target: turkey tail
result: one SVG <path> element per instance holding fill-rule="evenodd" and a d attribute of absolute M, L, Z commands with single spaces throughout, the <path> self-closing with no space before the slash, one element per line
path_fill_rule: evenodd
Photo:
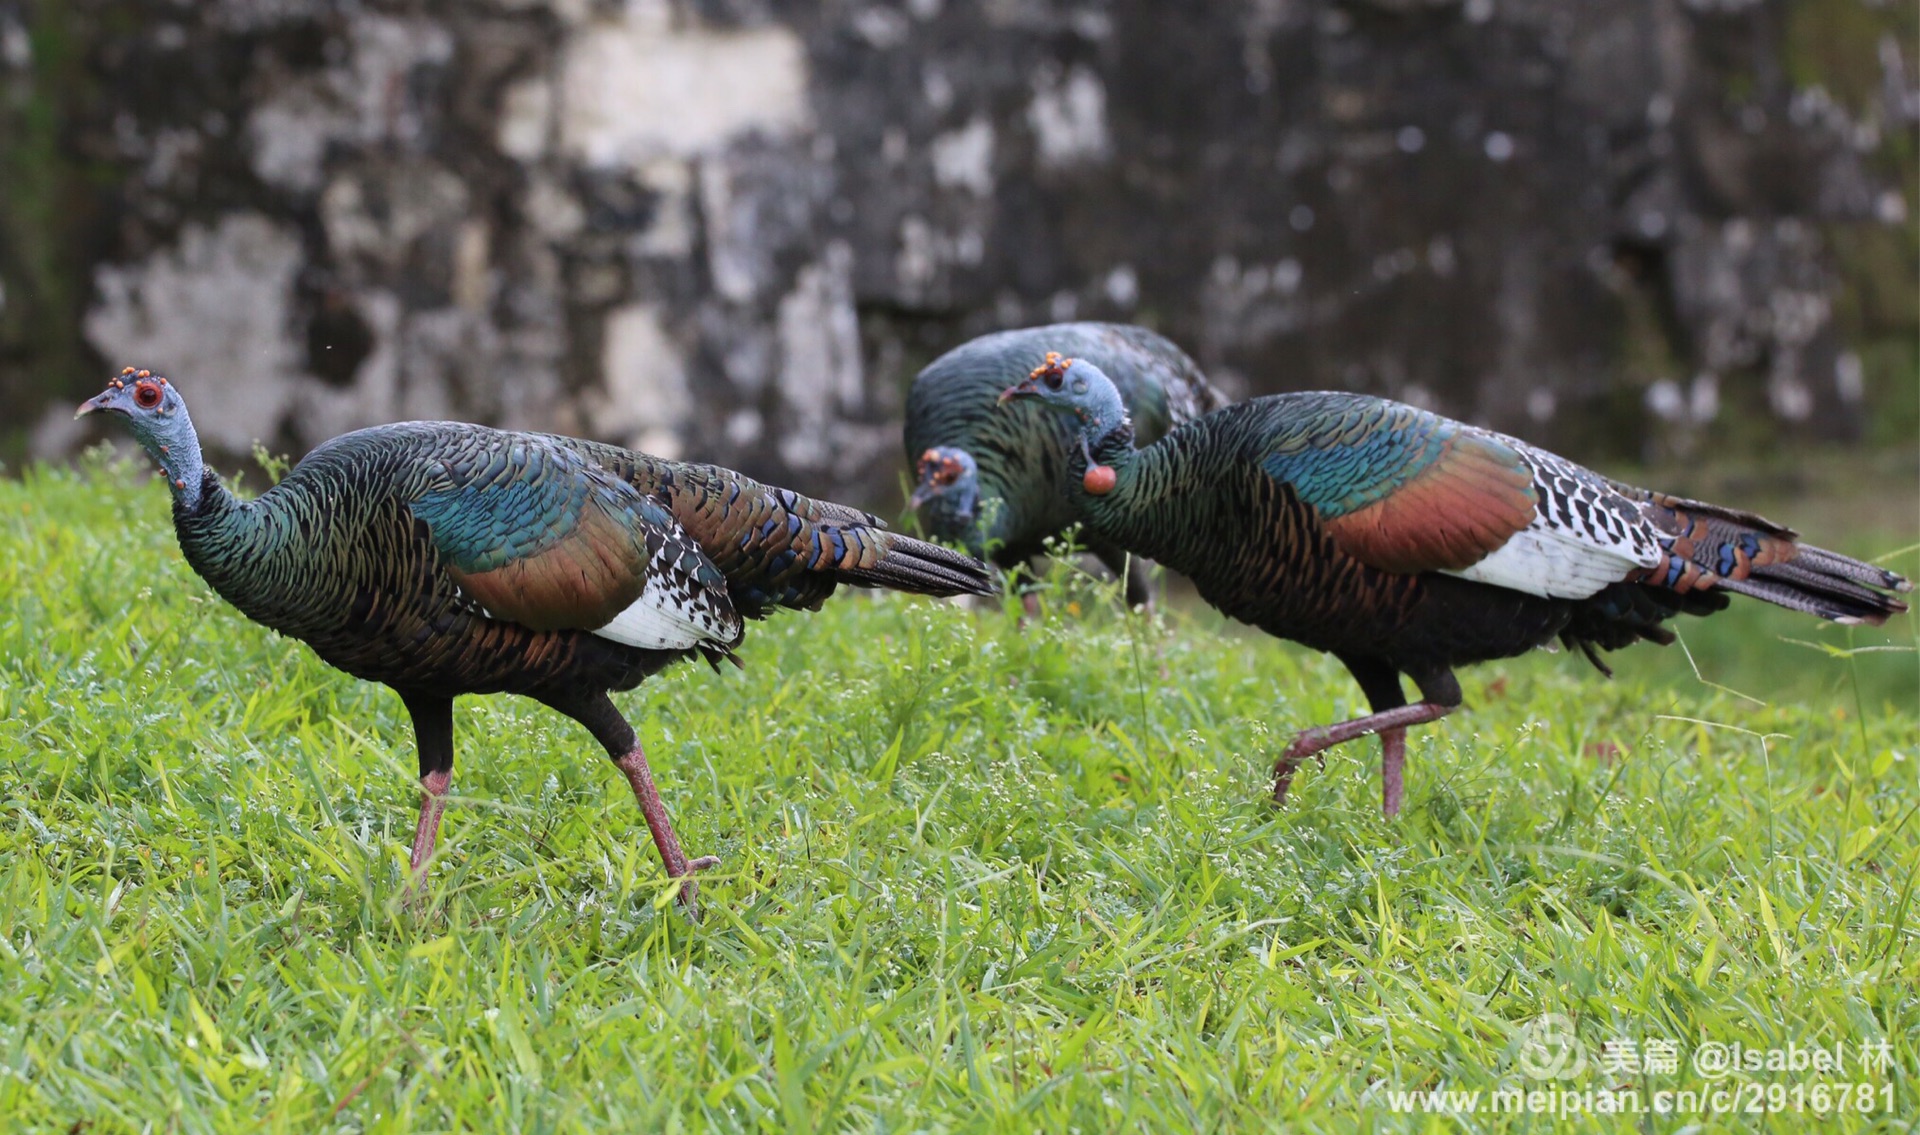
<path fill-rule="evenodd" d="M 846 505 L 807 498 L 783 489 L 772 492 L 788 519 L 786 525 L 789 548 L 776 559 L 790 563 L 795 554 L 800 564 L 837 582 L 943 597 L 960 594 L 993 594 L 994 580 L 985 564 L 963 553 L 887 530 L 885 522 L 873 515 Z"/>
<path fill-rule="evenodd" d="M 1912 583 L 1896 573 L 1820 548 L 1798 543 L 1796 532 L 1753 513 L 1635 489 L 1643 511 L 1662 531 L 1666 560 L 1640 574 L 1637 581 L 1682 593 L 1713 587 L 1755 598 L 1841 623 L 1877 625 L 1907 610 L 1907 604 L 1886 593 L 1912 591 Z"/>
<path fill-rule="evenodd" d="M 1841 623 L 1878 625 L 1908 609 L 1908 604 L 1874 588 L 1905 592 L 1912 590 L 1913 584 L 1897 574 L 1821 548 L 1802 545 L 1788 562 L 1757 567 L 1745 578 L 1722 578 L 1719 587 Z"/>
<path fill-rule="evenodd" d="M 873 538 L 876 553 L 870 561 L 851 568 L 840 568 L 834 574 L 852 584 L 937 596 L 964 594 L 989 595 L 995 592 L 994 578 L 984 564 L 971 557 L 939 545 L 891 532 L 880 532 L 869 529 L 865 535 Z"/>
<path fill-rule="evenodd" d="M 841 583 L 939 596 L 992 593 L 993 581 L 986 566 L 963 554 L 887 531 L 881 519 L 850 506 L 805 497 L 791 490 L 764 485 L 732 470 L 636 458 L 623 476 L 665 499 L 679 522 L 725 575 L 735 607 L 747 618 L 763 618 L 771 608 L 817 609 Z"/>

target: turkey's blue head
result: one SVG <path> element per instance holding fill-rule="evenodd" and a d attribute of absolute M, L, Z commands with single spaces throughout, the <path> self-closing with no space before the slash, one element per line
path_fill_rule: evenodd
<path fill-rule="evenodd" d="M 1002 392 L 998 401 L 1003 404 L 1016 399 L 1032 398 L 1057 411 L 1075 416 L 1082 425 L 1082 431 L 1095 439 L 1117 427 L 1128 417 L 1125 406 L 1117 389 L 1109 377 L 1091 362 L 1063 357 L 1055 352 L 1048 352 L 1042 364 L 1031 371 L 1026 379 Z"/>
<path fill-rule="evenodd" d="M 1087 460 L 1082 485 L 1089 494 L 1104 495 L 1114 489 L 1118 475 L 1111 466 L 1093 461 L 1092 448 L 1116 433 L 1121 440 L 1131 440 L 1130 423 L 1123 400 L 1114 384 L 1098 367 L 1089 362 L 1064 357 L 1049 351 L 1042 364 L 1034 369 L 1025 380 L 1004 390 L 998 400 L 1003 404 L 1016 399 L 1033 399 L 1061 414 L 1070 415 L 1079 433 L 1078 448 Z"/>
<path fill-rule="evenodd" d="M 930 448 L 921 454 L 916 464 L 916 485 L 909 502 L 910 508 L 921 513 L 932 534 L 952 539 L 961 538 L 974 524 L 977 518 L 980 492 L 977 464 L 971 454 L 962 449 L 942 446 Z"/>
<path fill-rule="evenodd" d="M 163 469 L 174 495 L 190 508 L 199 500 L 203 471 L 199 441 L 180 393 L 166 378 L 144 369 L 128 367 L 109 380 L 106 390 L 82 403 L 75 417 L 103 412 L 125 418 L 137 440 Z"/>

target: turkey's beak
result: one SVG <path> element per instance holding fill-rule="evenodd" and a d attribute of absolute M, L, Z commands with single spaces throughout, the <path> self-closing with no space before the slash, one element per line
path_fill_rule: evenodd
<path fill-rule="evenodd" d="M 1028 379 L 1007 388 L 998 396 L 997 405 L 1003 405 L 1017 398 L 1036 395 L 1038 391 L 1032 381 Z"/>
<path fill-rule="evenodd" d="M 930 484 L 924 484 L 917 487 L 911 495 L 909 501 L 909 509 L 916 512 L 931 501 L 937 494 L 936 487 Z"/>
<path fill-rule="evenodd" d="M 81 403 L 76 412 L 75 419 L 83 417 L 106 408 L 108 394 L 104 392 Z"/>

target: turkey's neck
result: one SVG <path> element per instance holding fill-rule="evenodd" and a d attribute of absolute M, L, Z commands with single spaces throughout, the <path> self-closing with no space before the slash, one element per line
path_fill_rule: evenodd
<path fill-rule="evenodd" d="M 245 561 L 246 555 L 235 551 L 250 543 L 249 536 L 258 520 L 249 505 L 228 491 L 211 470 L 202 468 L 198 481 L 174 490 L 174 516 L 176 531 L 184 553 L 199 573 L 225 594 L 224 580 L 216 578 L 207 565 L 213 562 L 230 560 L 237 565 Z"/>
<path fill-rule="evenodd" d="M 163 472 L 177 508 L 192 512 L 200 507 L 209 480 L 197 434 L 184 406 L 180 406 L 163 420 L 136 431 L 136 437 Z M 212 487 L 219 489 L 216 479 Z"/>
<path fill-rule="evenodd" d="M 1086 442 L 1086 451 L 1075 455 L 1079 467 L 1076 471 L 1084 474 L 1089 452 L 1095 463 L 1114 467 L 1117 473 L 1122 467 L 1131 463 L 1139 451 L 1135 449 L 1135 433 L 1130 419 L 1123 417 L 1118 424 L 1102 431 L 1097 430 L 1083 436 Z M 1099 436 L 1089 436 L 1095 432 Z"/>
<path fill-rule="evenodd" d="M 243 501 L 227 490 L 211 470 L 204 470 L 193 504 L 188 506 L 185 495 L 177 493 L 172 516 L 182 553 L 191 567 L 223 598 L 251 618 L 284 633 L 298 634 L 297 616 L 311 609 L 312 590 L 288 571 L 289 542 L 300 530 L 285 508 L 271 506 L 266 499 Z"/>
<path fill-rule="evenodd" d="M 176 532 L 188 562 L 225 597 L 246 609 L 232 591 L 246 580 L 247 565 L 258 562 L 260 518 L 256 510 L 232 495 L 204 462 L 200 445 L 183 407 L 151 432 L 142 432 L 138 438 L 165 474 L 172 498 Z"/>
<path fill-rule="evenodd" d="M 176 530 L 185 554 L 199 573 L 225 594 L 226 586 L 221 573 L 210 569 L 209 564 L 245 562 L 246 555 L 234 551 L 249 544 L 249 529 L 258 523 L 254 512 L 225 488 L 211 469 L 205 465 L 198 436 L 183 405 L 163 418 L 143 423 L 135 435 L 163 472 L 173 499 Z"/>
<path fill-rule="evenodd" d="M 1134 447 L 1135 436 L 1130 419 L 1122 417 L 1116 426 L 1097 422 L 1083 431 L 1072 445 L 1069 455 L 1071 489 L 1080 515 L 1093 534 L 1146 555 L 1145 548 L 1137 546 L 1140 536 L 1131 531 L 1143 459 L 1150 460 L 1153 447 L 1143 451 Z M 1112 490 L 1101 495 L 1088 491 L 1086 485 L 1087 472 L 1096 464 L 1114 469 L 1116 477 Z"/>

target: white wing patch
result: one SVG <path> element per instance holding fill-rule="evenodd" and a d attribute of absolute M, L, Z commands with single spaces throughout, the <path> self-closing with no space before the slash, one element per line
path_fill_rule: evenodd
<path fill-rule="evenodd" d="M 1537 503 L 1533 521 L 1494 552 L 1469 567 L 1448 574 L 1548 598 L 1585 598 L 1641 569 L 1665 562 L 1654 528 L 1632 502 L 1612 491 L 1597 475 L 1559 457 L 1503 435 L 1493 435 L 1517 451 L 1532 469 Z"/>
<path fill-rule="evenodd" d="M 705 591 L 686 586 L 677 581 L 657 574 L 649 576 L 642 595 L 605 625 L 592 631 L 595 635 L 641 649 L 667 650 L 686 649 L 705 643 L 728 648 L 737 642 L 741 625 L 738 616 L 715 605 Z"/>
<path fill-rule="evenodd" d="M 648 562 L 642 594 L 606 624 L 592 631 L 595 635 L 641 649 L 678 650 L 708 645 L 727 650 L 741 642 L 744 627 L 723 584 L 704 582 L 698 574 L 715 570 L 697 544 L 675 523 Z"/>
<path fill-rule="evenodd" d="M 1464 578 L 1549 598 L 1586 598 L 1645 565 L 1609 549 L 1601 548 L 1537 520 L 1526 529 L 1516 534 L 1492 554 L 1465 569 L 1445 573 Z"/>

